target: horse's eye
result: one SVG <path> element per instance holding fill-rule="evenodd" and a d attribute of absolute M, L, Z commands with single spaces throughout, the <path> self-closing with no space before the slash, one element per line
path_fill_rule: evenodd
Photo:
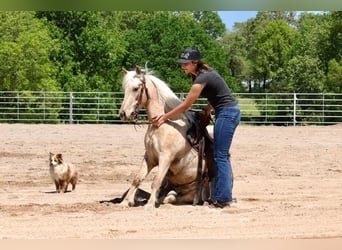
<path fill-rule="evenodd" d="M 137 92 L 139 89 L 139 87 L 134 87 L 133 90 L 135 92 Z"/>

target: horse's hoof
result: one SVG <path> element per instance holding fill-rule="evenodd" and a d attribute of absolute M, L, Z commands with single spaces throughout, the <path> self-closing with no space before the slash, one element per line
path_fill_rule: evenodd
<path fill-rule="evenodd" d="M 127 202 L 121 202 L 120 204 L 119 202 L 119 206 L 123 208 L 128 208 L 129 206 Z"/>
<path fill-rule="evenodd" d="M 164 199 L 163 202 L 163 204 L 172 204 L 176 202 L 176 198 L 177 194 L 175 191 L 170 191 Z"/>
<path fill-rule="evenodd" d="M 144 207 L 145 211 L 154 211 L 156 207 L 154 205 L 150 204 L 146 204 Z"/>
<path fill-rule="evenodd" d="M 148 209 L 152 208 L 152 209 L 156 207 L 152 204 L 146 203 L 148 204 L 145 204 L 144 208 Z"/>
<path fill-rule="evenodd" d="M 127 200 L 124 200 L 120 203 L 119 204 L 120 206 L 124 208 L 133 207 L 134 205 L 135 204 Z"/>

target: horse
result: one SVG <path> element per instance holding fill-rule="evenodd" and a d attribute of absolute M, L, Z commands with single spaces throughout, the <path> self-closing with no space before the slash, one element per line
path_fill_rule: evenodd
<path fill-rule="evenodd" d="M 137 66 L 132 72 L 123 68 L 124 76 L 122 83 L 122 87 L 124 91 L 124 98 L 119 112 L 121 120 L 128 122 L 137 122 L 139 113 L 142 108 L 145 108 L 148 120 L 148 127 L 144 137 L 145 151 L 143 164 L 135 176 L 126 194 L 120 204 L 127 207 L 135 205 L 134 200 L 135 194 L 140 184 L 153 168 L 158 166 L 158 170 L 152 182 L 151 189 L 151 194 L 145 206 L 151 207 L 155 208 L 161 204 L 189 204 L 193 203 L 196 192 L 196 181 L 199 161 L 199 157 L 197 151 L 192 146 L 187 138 L 187 132 L 194 119 L 193 111 L 185 112 L 175 119 L 167 121 L 158 128 L 151 123 L 152 117 L 166 113 L 181 103 L 181 101 L 169 87 L 165 82 L 148 72 L 143 73 L 143 70 Z M 201 194 L 197 197 L 200 204 L 209 198 L 210 191 L 208 178 L 203 178 Z"/>

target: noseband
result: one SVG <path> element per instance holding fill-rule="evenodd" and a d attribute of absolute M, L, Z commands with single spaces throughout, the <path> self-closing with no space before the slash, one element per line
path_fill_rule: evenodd
<path fill-rule="evenodd" d="M 137 103 L 136 103 L 134 111 L 135 119 L 134 123 L 139 124 L 148 124 L 151 122 L 139 121 L 138 120 L 138 116 L 140 109 L 139 107 L 141 106 L 143 98 L 144 92 L 145 94 L 147 99 L 147 103 L 149 101 L 150 97 L 146 84 L 145 74 L 140 77 L 138 75 L 134 76 L 140 79 L 139 80 L 141 81 L 141 88 L 139 93 L 136 99 Z"/>

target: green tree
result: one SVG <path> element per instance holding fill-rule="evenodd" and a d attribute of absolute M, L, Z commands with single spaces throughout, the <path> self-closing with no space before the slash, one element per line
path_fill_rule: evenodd
<path fill-rule="evenodd" d="M 340 60 L 339 62 L 335 59 L 333 59 L 329 62 L 328 67 L 328 72 L 324 89 L 326 92 L 335 93 L 342 93 L 342 64 Z"/>
<path fill-rule="evenodd" d="M 168 83 L 175 92 L 183 92 L 188 90 L 191 83 L 188 76 L 185 75 L 180 66 L 176 61 L 180 53 L 185 47 L 192 46 L 196 47 L 201 51 L 204 61 L 208 63 L 222 74 L 223 74 L 229 83 L 230 77 L 227 66 L 227 58 L 222 48 L 215 38 L 202 27 L 201 22 L 196 20 L 192 12 L 172 12 L 163 11 L 159 12 L 145 12 L 140 15 L 134 13 L 133 17 L 129 18 L 130 22 L 134 28 L 130 29 L 125 32 L 126 40 L 128 44 L 127 51 L 124 61 L 124 67 L 131 68 L 137 65 L 144 66 L 147 61 L 148 66 L 153 69 L 157 76 Z M 137 21 L 131 20 L 138 16 L 141 20 Z M 217 22 L 221 22 L 219 18 Z"/>
<path fill-rule="evenodd" d="M 339 65 L 341 64 L 342 52 L 342 35 L 341 12 L 333 12 L 318 15 L 310 13 L 303 13 L 300 17 L 298 24 L 299 35 L 293 48 L 294 54 L 309 57 L 316 61 L 319 71 L 323 71 L 327 79 L 320 84 L 326 85 L 320 90 L 329 92 L 340 89 L 341 81 L 337 80 L 336 75 L 339 71 Z M 303 69 L 304 73 L 305 69 Z"/>
<path fill-rule="evenodd" d="M 277 20 L 279 21 L 270 22 L 265 28 L 265 30 L 261 31 L 257 36 L 255 44 L 254 55 L 254 60 L 256 71 L 260 79 L 262 80 L 264 88 L 266 88 L 267 84 L 271 82 L 274 84 L 278 83 L 282 79 L 278 79 L 281 75 L 283 68 L 287 62 L 290 56 L 291 48 L 296 36 L 296 32 L 283 20 Z"/>
<path fill-rule="evenodd" d="M 120 25 L 122 16 L 115 12 L 77 11 L 58 12 L 47 11 L 49 12 L 37 12 L 37 17 L 47 19 L 50 23 L 51 32 L 61 41 L 62 48 L 56 56 L 59 66 L 58 78 L 62 85 L 64 90 L 69 91 L 115 91 L 118 87 L 117 83 L 121 69 L 120 65 L 125 52 L 125 43 Z"/>
<path fill-rule="evenodd" d="M 318 58 L 321 65 L 325 73 L 327 72 L 327 61 L 325 64 L 325 61 L 329 60 L 327 55 L 326 49 L 331 46 L 328 43 L 329 30 L 330 24 L 330 20 L 329 16 L 325 15 L 319 15 L 311 13 L 307 13 L 303 12 L 300 17 L 297 25 L 297 29 L 299 33 L 299 35 L 296 40 L 293 47 L 293 55 L 299 55 L 304 56 L 306 55 L 312 58 Z"/>
<path fill-rule="evenodd" d="M 200 23 L 200 25 L 204 31 L 208 33 L 211 37 L 215 39 L 219 39 L 223 37 L 225 30 L 225 26 L 217 13 L 218 12 L 208 11 L 194 11 L 193 14 L 194 18 Z"/>
<path fill-rule="evenodd" d="M 56 74 L 56 67 L 50 60 L 50 56 L 54 53 L 57 42 L 49 36 L 48 30 L 43 22 L 34 18 L 34 12 L 0 12 L 0 66 L 0 90 L 5 91 L 23 90 L 44 91 L 54 91 L 59 90 L 58 85 L 55 78 Z"/>
<path fill-rule="evenodd" d="M 331 59 L 335 59 L 340 62 L 341 62 L 342 58 L 342 11 L 335 11 L 331 13 L 331 19 L 332 19 L 330 28 L 329 29 L 329 34 L 328 39 L 330 46 L 328 46 L 327 51 L 329 55 L 329 62 Z"/>
<path fill-rule="evenodd" d="M 224 35 L 221 42 L 228 57 L 228 67 L 230 70 L 232 77 L 236 79 L 240 88 L 239 89 L 240 92 L 243 91 L 243 83 L 247 83 L 248 92 L 252 92 L 253 69 L 251 60 L 248 57 L 248 51 L 246 31 L 247 24 L 235 24 L 235 32 L 230 32 Z"/>
<path fill-rule="evenodd" d="M 322 92 L 323 88 L 324 76 L 324 72 L 320 67 L 319 58 L 313 58 L 307 55 L 304 56 L 296 56 L 291 59 L 284 68 L 283 76 L 282 78 L 284 82 L 275 87 L 274 91 L 281 92 L 286 91 L 284 92 L 307 93 L 317 93 Z"/>
<path fill-rule="evenodd" d="M 268 21 L 274 22 L 275 21 L 282 20 L 286 22 L 289 26 L 293 26 L 297 23 L 296 18 L 295 19 L 297 13 L 294 11 L 262 11 L 257 13 L 258 16 L 256 18 L 264 19 Z"/>
<path fill-rule="evenodd" d="M 259 11 L 254 19 L 252 18 L 243 23 L 236 23 L 234 27 L 234 32 L 227 33 L 223 38 L 222 43 L 228 56 L 229 60 L 228 64 L 233 76 L 242 84 L 247 84 L 248 92 L 255 91 L 260 92 L 260 85 L 266 86 L 265 82 L 276 81 L 280 81 L 277 77 L 281 74 L 282 66 L 290 55 L 291 44 L 286 44 L 286 38 L 294 36 L 293 27 L 296 22 L 295 18 L 296 12 L 282 11 Z M 279 37 L 280 41 L 276 41 Z M 254 90 L 251 87 L 254 86 Z"/>

